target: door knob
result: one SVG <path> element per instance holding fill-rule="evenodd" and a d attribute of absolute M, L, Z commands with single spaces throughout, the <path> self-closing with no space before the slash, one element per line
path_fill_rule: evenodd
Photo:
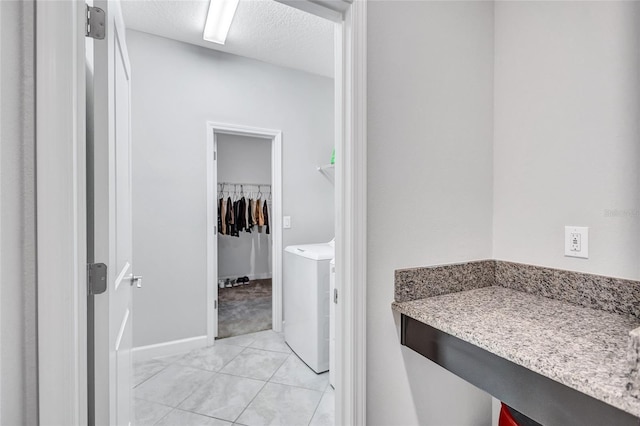
<path fill-rule="evenodd" d="M 138 276 L 132 275 L 130 277 L 132 287 L 135 284 L 137 288 L 141 288 L 142 286 L 142 276 Z"/>

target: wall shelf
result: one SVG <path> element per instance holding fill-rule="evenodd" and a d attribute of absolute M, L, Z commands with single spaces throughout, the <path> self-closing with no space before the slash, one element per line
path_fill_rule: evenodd
<path fill-rule="evenodd" d="M 328 171 L 332 170 L 335 171 L 335 165 L 333 164 L 325 164 L 327 165 L 322 165 L 317 167 L 317 170 L 321 173 L 332 183 L 334 183 L 335 175 L 335 173 L 331 173 Z"/>
<path fill-rule="evenodd" d="M 325 164 L 327 165 L 322 165 L 317 167 L 317 170 L 321 172 L 327 171 L 328 170 L 336 168 L 334 164 Z"/>

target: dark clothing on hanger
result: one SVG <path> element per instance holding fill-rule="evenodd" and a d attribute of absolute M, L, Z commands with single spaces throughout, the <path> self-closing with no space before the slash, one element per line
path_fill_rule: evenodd
<path fill-rule="evenodd" d="M 265 199 L 263 206 L 264 226 L 266 226 L 266 234 L 270 234 L 269 216 L 268 211 L 267 202 Z"/>
<path fill-rule="evenodd" d="M 233 221 L 234 223 L 233 216 L 233 204 L 231 198 L 232 197 L 228 197 L 226 205 L 226 213 L 225 217 L 226 229 L 226 234 L 224 235 L 233 235 L 233 225 L 234 227 Z"/>
<path fill-rule="evenodd" d="M 232 226 L 232 231 L 231 235 L 237 237 L 239 237 L 239 226 L 240 226 L 237 220 L 239 212 L 239 201 L 234 201 L 233 203 L 232 218 L 233 221 Z"/>
<path fill-rule="evenodd" d="M 244 197 L 237 201 L 236 225 L 238 233 L 245 230 L 246 221 L 245 217 L 246 209 L 246 201 Z"/>
<path fill-rule="evenodd" d="M 227 214 L 228 210 L 227 201 L 223 198 L 221 202 L 221 211 L 222 229 L 221 234 L 223 235 L 227 235 L 227 228 L 228 230 L 227 221 Z"/>
<path fill-rule="evenodd" d="M 222 225 L 221 208 L 223 200 L 221 197 L 218 201 L 217 205 L 218 211 L 217 223 L 218 231 L 219 234 L 223 234 Z"/>
<path fill-rule="evenodd" d="M 249 199 L 248 214 L 248 221 L 249 225 L 248 232 L 251 232 L 255 224 L 254 214 L 255 206 L 255 200 L 251 199 Z"/>
<path fill-rule="evenodd" d="M 251 211 L 251 199 L 246 199 L 245 202 L 245 230 L 248 234 L 252 232 L 252 228 L 253 226 L 251 216 L 252 216 Z"/>

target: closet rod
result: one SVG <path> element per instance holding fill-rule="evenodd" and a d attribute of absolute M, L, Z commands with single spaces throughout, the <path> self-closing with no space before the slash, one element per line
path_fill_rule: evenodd
<path fill-rule="evenodd" d="M 271 187 L 271 184 L 253 183 L 245 183 L 237 182 L 239 183 L 233 182 L 218 182 L 218 185 L 224 186 L 231 185 L 235 185 L 254 186 L 267 187 Z"/>

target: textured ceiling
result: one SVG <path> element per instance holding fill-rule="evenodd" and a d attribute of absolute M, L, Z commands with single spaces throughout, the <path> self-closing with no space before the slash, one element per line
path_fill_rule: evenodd
<path fill-rule="evenodd" d="M 128 28 L 188 43 L 247 57 L 278 65 L 329 77 L 333 77 L 333 46 L 334 28 L 331 22 L 272 0 L 241 0 L 224 46 L 204 41 L 202 37 L 209 0 L 123 0 L 122 5 L 125 22 Z"/>

